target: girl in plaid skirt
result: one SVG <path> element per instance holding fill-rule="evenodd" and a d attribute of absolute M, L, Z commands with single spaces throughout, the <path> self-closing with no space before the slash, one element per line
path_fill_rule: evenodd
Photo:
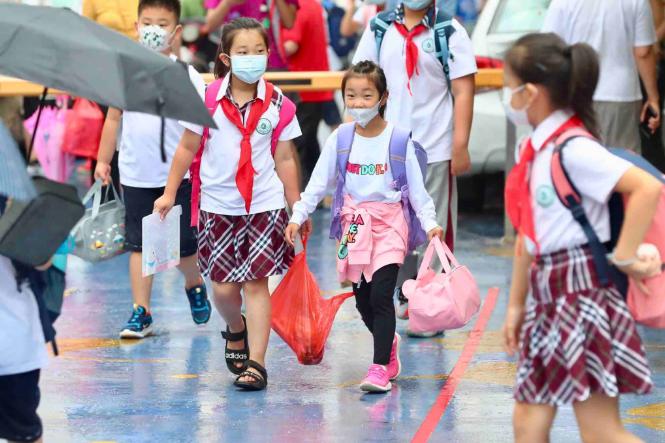
<path fill-rule="evenodd" d="M 192 168 L 193 182 L 200 181 L 200 211 L 191 211 L 198 216 L 198 253 L 201 272 L 212 279 L 215 305 L 228 326 L 222 335 L 226 340 L 225 358 L 228 369 L 237 376 L 235 386 L 248 390 L 266 389 L 268 379 L 265 367 L 265 358 L 271 325 L 271 306 L 268 277 L 286 272 L 293 257 L 293 250 L 285 241 L 283 235 L 288 219 L 285 209 L 285 198 L 290 205 L 299 198 L 298 174 L 292 140 L 301 135 L 297 118 L 285 118 L 282 107 L 288 105 L 288 99 L 275 87 L 263 79 L 268 55 L 268 36 L 260 23 L 253 19 L 241 18 L 228 23 L 223 29 L 215 73 L 217 79 L 201 95 L 207 94 L 206 100 L 218 130 L 205 129 L 188 124 L 175 156 L 164 195 L 155 204 L 155 211 L 165 216 L 174 204 L 174 192 L 195 158 L 201 169 Z M 241 313 L 241 289 L 245 296 L 247 319 Z M 192 201 L 197 202 L 199 193 L 193 190 Z"/>
<path fill-rule="evenodd" d="M 557 137 L 572 128 L 583 127 L 597 138 L 598 134 L 592 103 L 599 70 L 597 55 L 590 46 L 583 44 L 568 46 L 555 34 L 531 34 L 519 39 L 506 55 L 504 99 L 507 114 L 515 124 L 531 124 L 534 133 L 522 145 L 518 162 L 506 182 L 506 208 L 518 231 L 509 304 L 503 331 L 507 353 L 520 355 L 515 390 L 514 432 L 517 442 L 549 442 L 549 432 L 559 405 L 573 404 L 583 441 L 634 442 L 639 440 L 624 429 L 619 417 L 619 395 L 625 393 L 647 394 L 652 386 L 650 371 L 641 341 L 623 298 L 614 285 L 601 285 L 585 233 L 559 200 L 552 184 L 550 164 Z M 661 188 L 657 180 L 625 161 L 614 156 L 592 138 L 579 137 L 568 141 L 561 161 L 582 198 L 582 205 L 592 227 L 602 242 L 610 241 L 608 199 L 615 190 L 630 197 L 620 235 L 610 259 L 621 271 L 639 281 L 647 275 L 648 264 L 636 258 L 636 252 L 653 218 Z M 657 117 L 649 122 L 653 128 L 660 124 Z"/>

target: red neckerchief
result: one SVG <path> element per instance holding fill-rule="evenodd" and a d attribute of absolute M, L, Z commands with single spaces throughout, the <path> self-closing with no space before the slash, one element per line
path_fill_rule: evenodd
<path fill-rule="evenodd" d="M 240 147 L 240 157 L 235 181 L 238 189 L 245 202 L 246 211 L 249 213 L 252 200 L 254 176 L 256 172 L 253 167 L 252 160 L 252 155 L 251 136 L 255 130 L 262 116 L 267 110 L 271 102 L 273 91 L 272 85 L 266 82 L 266 94 L 263 99 L 259 98 L 250 104 L 249 118 L 244 126 L 243 124 L 242 117 L 237 107 L 233 104 L 229 98 L 225 96 L 221 101 L 222 109 L 227 119 L 236 126 L 242 135 Z"/>
<path fill-rule="evenodd" d="M 416 36 L 429 30 L 423 23 L 419 24 L 411 30 L 409 31 L 404 24 L 395 22 L 395 27 L 400 34 L 406 39 L 406 67 L 408 79 L 407 86 L 410 94 L 412 95 L 410 81 L 414 73 L 419 74 L 417 67 L 418 55 L 418 46 L 412 41 Z"/>
<path fill-rule="evenodd" d="M 530 173 L 531 165 L 535 156 L 535 150 L 530 138 L 524 143 L 519 160 L 506 179 L 505 192 L 505 201 L 506 211 L 513 225 L 519 234 L 528 238 L 536 245 L 536 249 L 539 250 L 539 245 L 536 236 L 532 205 L 530 193 Z M 544 147 L 566 131 L 574 127 L 583 127 L 582 121 L 576 116 L 572 116 L 547 138 L 542 145 Z"/>

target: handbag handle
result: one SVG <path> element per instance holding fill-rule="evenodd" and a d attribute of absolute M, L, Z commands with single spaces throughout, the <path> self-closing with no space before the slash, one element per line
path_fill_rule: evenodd
<path fill-rule="evenodd" d="M 110 187 L 116 200 L 122 202 L 118 195 L 117 191 L 114 185 L 112 180 L 106 190 L 102 201 L 102 180 L 96 180 L 94 184 L 82 199 L 82 203 L 84 206 L 93 198 L 92 211 L 92 219 L 94 219 L 98 216 L 100 207 L 102 203 L 109 200 L 109 189 Z"/>
<path fill-rule="evenodd" d="M 452 272 L 451 263 L 453 267 L 459 266 L 459 264 L 450 250 L 437 236 L 433 237 L 428 246 L 424 255 L 417 277 L 419 279 L 423 277 L 430 265 L 435 251 L 436 251 L 438 257 L 442 264 L 443 268 L 446 273 Z"/>

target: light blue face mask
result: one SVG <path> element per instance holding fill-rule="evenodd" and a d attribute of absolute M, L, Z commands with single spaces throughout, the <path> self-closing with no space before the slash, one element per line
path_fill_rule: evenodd
<path fill-rule="evenodd" d="M 267 70 L 267 55 L 234 55 L 229 58 L 231 58 L 231 71 L 237 78 L 246 83 L 251 84 L 257 83 Z"/>
<path fill-rule="evenodd" d="M 432 4 L 432 0 L 404 0 L 403 3 L 408 9 L 415 10 L 417 11 L 422 10 L 428 7 Z"/>

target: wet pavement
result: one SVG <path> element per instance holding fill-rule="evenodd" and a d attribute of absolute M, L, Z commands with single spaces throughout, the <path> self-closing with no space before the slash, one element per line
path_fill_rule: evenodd
<path fill-rule="evenodd" d="M 42 401 L 39 412 L 44 422 L 46 442 L 235 442 L 392 442 L 425 441 L 422 433 L 413 439 L 424 424 L 434 426 L 429 442 L 491 443 L 512 441 L 511 418 L 512 409 L 511 390 L 516 364 L 502 352 L 499 331 L 505 310 L 510 266 L 509 250 L 500 246 L 501 218 L 497 215 L 467 215 L 460 218 L 457 259 L 471 268 L 485 297 L 491 287 L 501 288 L 495 308 L 485 310 L 490 315 L 483 335 L 469 333 L 476 323 L 476 317 L 464 329 L 448 332 L 444 338 L 403 340 L 401 354 L 404 372 L 387 395 L 362 394 L 357 387 L 371 361 L 371 339 L 350 299 L 342 306 L 333 327 L 322 364 L 302 367 L 282 340 L 272 333 L 267 364 L 270 385 L 267 391 L 255 393 L 237 392 L 223 360 L 222 321 L 215 312 L 210 324 L 198 327 L 192 323 L 181 275 L 172 271 L 159 275 L 155 281 L 152 309 L 157 335 L 142 341 L 120 341 L 116 335 L 132 312 L 126 255 L 94 266 L 71 257 L 68 272 L 68 288 L 62 317 L 57 323 L 61 356 L 51 359 L 49 367 L 42 373 Z M 665 333 L 645 330 L 643 335 L 654 374 L 655 392 L 645 397 L 625 396 L 621 402 L 622 418 L 629 428 L 648 442 L 665 442 Z M 323 236 L 329 218 L 324 210 L 315 214 L 316 233 L 310 241 L 309 262 L 325 297 L 342 292 L 334 275 L 334 243 Z M 580 441 L 571 408 L 561 408 L 553 430 L 553 442 L 573 442 Z M 442 410 L 440 400 L 452 393 L 448 378 L 465 351 L 471 357 L 456 386 L 451 402 Z M 398 321 L 398 331 L 405 332 L 406 322 Z M 477 348 L 470 346 L 478 338 Z"/>

